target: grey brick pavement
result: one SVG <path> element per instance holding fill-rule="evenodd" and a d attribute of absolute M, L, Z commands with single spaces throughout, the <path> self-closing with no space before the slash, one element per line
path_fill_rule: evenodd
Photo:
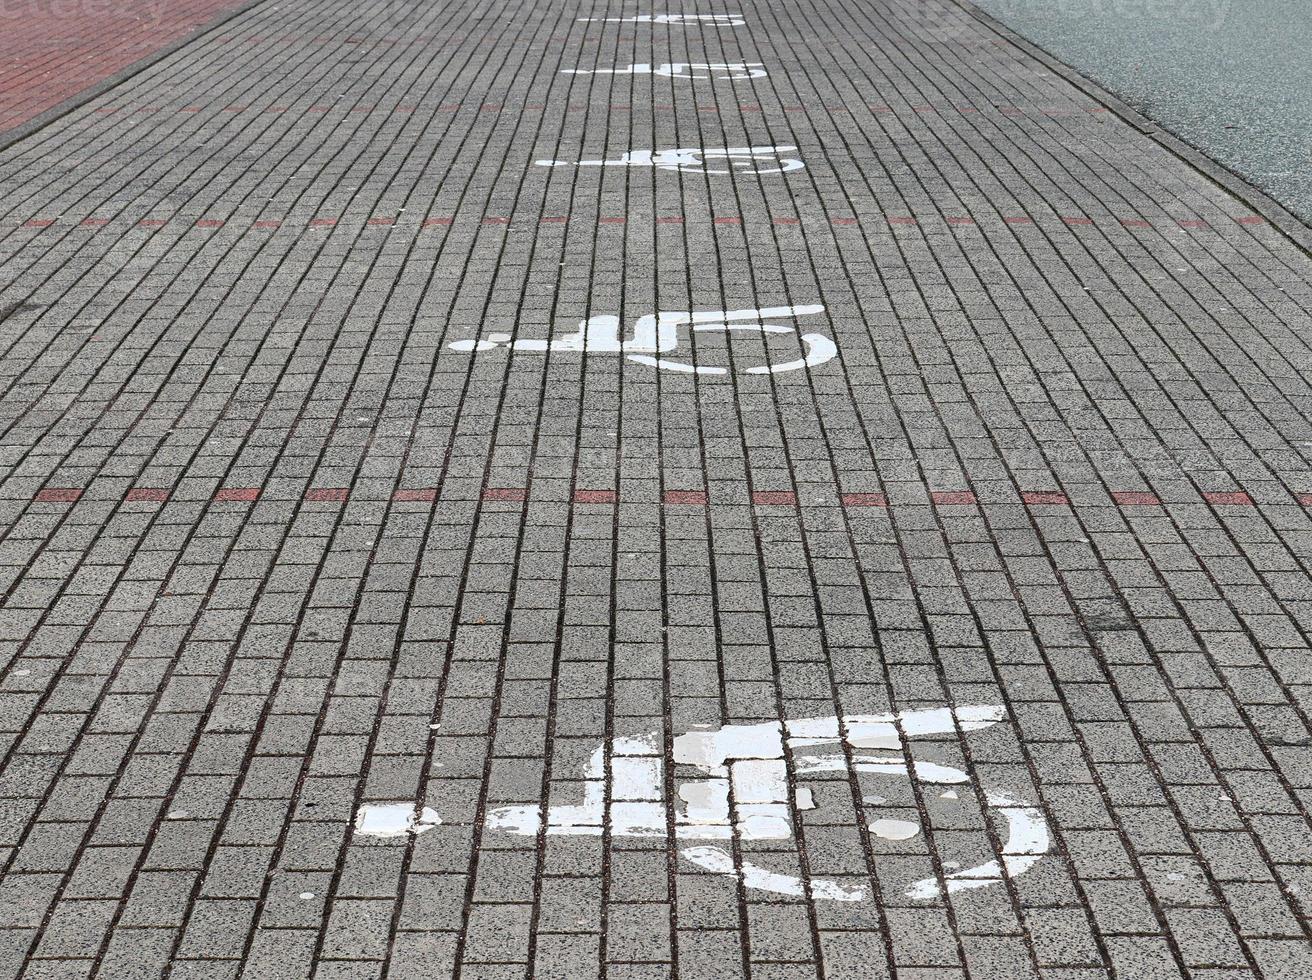
<path fill-rule="evenodd" d="M 1312 975 L 1311 521 L 1312 263 L 1252 210 L 953 3 L 832 0 L 652 10 L 574 3 L 264 2 L 0 155 L 0 727 L 0 978 L 795 978 L 1302 978 Z"/>

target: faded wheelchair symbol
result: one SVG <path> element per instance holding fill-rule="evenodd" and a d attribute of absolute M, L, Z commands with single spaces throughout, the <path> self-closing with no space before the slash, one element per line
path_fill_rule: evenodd
<path fill-rule="evenodd" d="M 693 80 L 707 80 L 734 81 L 765 77 L 767 73 L 762 63 L 665 63 L 654 66 L 648 63 L 635 63 L 626 68 L 604 69 L 562 69 L 561 73 L 577 75 L 646 75 Z"/>
<path fill-rule="evenodd" d="M 485 338 L 454 341 L 448 345 L 451 349 L 467 352 L 483 351 L 504 347 L 513 350 L 545 352 L 552 351 L 587 353 L 623 353 L 632 361 L 664 370 L 705 375 L 726 375 L 728 368 L 696 364 L 670 356 L 680 347 L 680 328 L 689 327 L 692 332 L 750 332 L 768 336 L 774 334 L 797 334 L 797 328 L 765 321 L 776 318 L 792 318 L 824 312 L 822 304 L 745 310 L 702 312 L 660 312 L 640 317 L 635 323 L 631 340 L 621 339 L 621 319 L 611 315 L 594 316 L 580 323 L 577 332 L 546 339 L 516 339 L 509 333 L 490 333 Z M 747 374 L 774 374 L 813 367 L 833 359 L 837 354 L 835 342 L 820 333 L 804 333 L 799 337 L 803 350 L 802 358 L 784 362 L 752 366 L 745 369 Z"/>
<path fill-rule="evenodd" d="M 730 27 L 745 26 L 746 21 L 739 14 L 664 14 L 660 15 L 643 15 L 627 17 L 579 18 L 579 22 L 590 22 L 675 25 L 696 24 L 719 27 Z"/>
<path fill-rule="evenodd" d="M 506 806 L 490 811 L 485 828 L 523 836 L 599 836 L 604 828 L 617 837 L 669 838 L 690 843 L 679 850 L 682 857 L 705 870 L 741 879 L 745 886 L 765 891 L 849 902 L 862 901 L 869 893 L 865 887 L 780 873 L 734 857 L 726 846 L 690 842 L 784 840 L 793 837 L 792 810 L 814 808 L 809 789 L 789 790 L 787 756 L 799 784 L 810 774 L 851 771 L 892 775 L 937 788 L 971 783 L 968 772 L 928 762 L 907 763 L 901 752 L 905 739 L 986 728 L 1003 720 L 1004 710 L 996 706 L 965 706 L 880 715 L 815 718 L 687 732 L 673 739 L 673 762 L 698 772 L 677 786 L 678 801 L 669 806 L 665 796 L 665 756 L 655 737 L 618 737 L 594 750 L 584 770 L 582 803 L 546 807 L 535 805 Z M 1051 845 L 1047 824 L 1038 809 L 1001 791 L 981 786 L 979 794 L 1007 831 L 998 855 L 980 865 L 913 882 L 905 895 L 926 901 L 944 893 L 985 887 L 1021 874 L 1035 865 Z M 871 821 L 872 833 L 885 832 L 879 825 L 900 821 Z M 888 839 L 907 839 L 894 828 Z"/>
<path fill-rule="evenodd" d="M 693 147 L 658 150 L 632 150 L 613 160 L 602 159 L 582 160 L 576 162 L 542 159 L 534 162 L 539 166 L 555 167 L 566 166 L 591 167 L 651 167 L 662 170 L 712 174 L 718 175 L 736 172 L 744 174 L 764 174 L 785 173 L 804 168 L 804 163 L 800 159 L 783 156 L 796 151 L 795 145 L 779 146 L 737 147 L 718 149 Z"/>

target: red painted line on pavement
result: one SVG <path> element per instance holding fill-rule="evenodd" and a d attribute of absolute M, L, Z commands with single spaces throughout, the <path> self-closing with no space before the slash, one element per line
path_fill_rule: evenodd
<path fill-rule="evenodd" d="M 858 225 L 858 219 L 850 217 L 846 217 L 844 218 L 832 218 L 830 222 L 834 225 L 845 226 Z"/>
<path fill-rule="evenodd" d="M 29 219 L 23 223 L 22 227 L 29 228 L 44 228 L 52 226 L 55 222 L 53 219 Z"/>
<path fill-rule="evenodd" d="M 715 217 L 713 220 L 716 225 L 741 225 L 743 220 L 739 217 L 726 216 L 722 217 Z"/>
<path fill-rule="evenodd" d="M 656 224 L 683 224 L 685 219 L 681 216 L 661 216 L 656 219 Z"/>
<path fill-rule="evenodd" d="M 974 491 L 935 491 L 931 493 L 931 499 L 934 504 L 939 506 L 950 505 L 971 505 L 977 502 Z"/>
<path fill-rule="evenodd" d="M 1244 225 L 1257 225 L 1264 224 L 1266 219 L 1259 215 L 1248 215 L 1234 218 L 1238 223 Z"/>
<path fill-rule="evenodd" d="M 396 221 L 396 217 L 373 217 L 368 219 L 367 224 L 374 226 L 389 226 L 394 225 Z"/>
<path fill-rule="evenodd" d="M 1113 501 L 1120 506 L 1157 506 L 1162 503 L 1155 493 L 1144 491 L 1112 491 L 1111 496 Z"/>
<path fill-rule="evenodd" d="M 524 502 L 527 497 L 527 490 L 523 488 L 485 488 L 481 498 L 486 501 Z"/>
<path fill-rule="evenodd" d="M 1069 503 L 1069 499 L 1065 493 L 1058 491 L 1023 491 L 1021 497 L 1023 502 L 1032 505 L 1060 505 Z"/>
<path fill-rule="evenodd" d="M 619 216 L 609 216 L 605 217 L 601 217 L 597 220 L 599 224 L 625 224 L 627 220 L 625 217 Z"/>
<path fill-rule="evenodd" d="M 1248 493 L 1241 491 L 1219 492 L 1206 492 L 1202 494 L 1204 500 L 1211 504 L 1216 505 L 1254 506 L 1254 501 Z"/>
<path fill-rule="evenodd" d="M 951 225 L 973 225 L 976 223 L 973 218 L 965 216 L 948 216 L 946 219 L 947 223 Z"/>
<path fill-rule="evenodd" d="M 167 223 L 167 219 L 144 218 L 137 222 L 138 226 L 146 228 L 157 228 L 165 226 Z"/>
<path fill-rule="evenodd" d="M 564 216 L 545 216 L 539 219 L 541 224 L 550 224 L 567 223 L 569 219 Z M 450 223 L 448 218 L 445 223 Z"/>
<path fill-rule="evenodd" d="M 109 224 L 110 219 L 93 217 L 84 218 L 80 224 L 85 227 L 102 227 Z"/>
<path fill-rule="evenodd" d="M 886 219 L 890 225 L 915 225 L 919 223 L 915 217 L 907 216 L 888 216 Z"/>
<path fill-rule="evenodd" d="M 765 506 L 794 506 L 797 501 L 795 491 L 753 491 L 751 497 L 753 504 Z"/>
<path fill-rule="evenodd" d="M 617 493 L 612 490 L 598 490 L 576 489 L 573 494 L 574 503 L 613 503 L 617 501 Z"/>
<path fill-rule="evenodd" d="M 708 501 L 707 492 L 700 490 L 666 490 L 663 497 L 664 503 L 678 505 L 705 505 Z"/>
<path fill-rule="evenodd" d="M 1299 504 L 1305 506 L 1312 506 L 1312 493 L 1300 493 L 1296 495 L 1296 499 Z"/>
<path fill-rule="evenodd" d="M 125 499 L 132 502 L 162 502 L 167 500 L 169 496 L 169 490 L 162 488 L 135 487 L 128 490 Z"/>
<path fill-rule="evenodd" d="M 1119 221 L 1124 227 L 1132 229 L 1147 229 L 1152 227 L 1149 221 L 1141 219 L 1136 219 L 1126 218 Z"/>
<path fill-rule="evenodd" d="M 334 218 L 312 218 L 309 223 L 309 227 L 332 227 L 336 225 L 338 219 Z"/>
<path fill-rule="evenodd" d="M 250 502 L 258 499 L 262 489 L 258 487 L 224 487 L 216 491 L 213 500 L 218 501 L 237 501 Z"/>
<path fill-rule="evenodd" d="M 423 228 L 438 226 L 450 226 L 453 222 L 453 218 L 449 217 L 431 217 L 424 220 L 422 224 Z"/>
<path fill-rule="evenodd" d="M 49 487 L 38 491 L 34 498 L 37 502 L 64 503 L 76 502 L 82 494 L 82 488 L 63 488 Z"/>
<path fill-rule="evenodd" d="M 348 488 L 310 488 L 305 491 L 304 500 L 315 502 L 343 502 L 347 500 L 349 492 Z"/>
<path fill-rule="evenodd" d="M 436 488 L 398 489 L 393 495 L 393 502 L 433 502 L 436 497 Z"/>
<path fill-rule="evenodd" d="M 1062 216 L 1062 220 L 1067 224 L 1073 226 L 1090 226 L 1094 224 L 1093 220 L 1087 217 L 1071 216 Z"/>
<path fill-rule="evenodd" d="M 281 227 L 282 222 L 277 220 L 262 220 L 254 222 L 253 227 L 257 229 L 276 229 Z"/>
<path fill-rule="evenodd" d="M 217 219 L 200 219 L 195 222 L 195 227 L 200 228 L 219 228 L 224 225 L 224 221 Z"/>
<path fill-rule="evenodd" d="M 775 225 L 786 225 L 788 226 L 800 224 L 800 219 L 796 218 L 782 217 L 777 217 L 772 220 Z"/>
<path fill-rule="evenodd" d="M 841 500 L 844 506 L 851 507 L 884 507 L 888 506 L 886 494 L 875 492 L 858 492 L 856 493 L 846 493 L 841 496 Z"/>
<path fill-rule="evenodd" d="M 495 225 L 500 225 L 509 224 L 510 220 L 508 217 L 496 216 L 485 216 L 482 220 L 482 224 Z"/>
<path fill-rule="evenodd" d="M 1181 219 L 1177 222 L 1181 228 L 1190 229 L 1206 229 L 1210 227 L 1208 223 L 1204 220 L 1198 219 Z"/>
<path fill-rule="evenodd" d="M 1004 222 L 1010 224 L 1033 224 L 1035 220 L 1031 217 L 1023 215 L 1013 215 L 1011 216 L 1004 216 Z"/>

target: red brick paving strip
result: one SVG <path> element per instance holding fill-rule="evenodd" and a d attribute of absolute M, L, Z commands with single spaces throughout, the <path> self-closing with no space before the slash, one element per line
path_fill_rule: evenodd
<path fill-rule="evenodd" d="M 1153 493 L 1145 491 L 1114 491 L 1110 494 L 1114 502 L 1121 506 L 1155 506 L 1160 504 L 1160 499 Z"/>
<path fill-rule="evenodd" d="M 844 506 L 855 507 L 887 507 L 887 496 L 882 493 L 864 492 L 842 494 L 842 500 Z"/>
<path fill-rule="evenodd" d="M 932 502 L 937 505 L 970 505 L 977 502 L 973 491 L 936 491 L 931 493 Z"/>
<path fill-rule="evenodd" d="M 705 491 L 695 490 L 667 490 L 664 494 L 664 500 L 665 504 L 688 505 L 703 505 L 707 503 L 708 497 Z"/>
<path fill-rule="evenodd" d="M 617 501 L 617 492 L 610 490 L 581 489 L 576 489 L 573 495 L 574 503 L 612 503 Z"/>
<path fill-rule="evenodd" d="M 66 4 L 51 0 L 36 1 L 0 6 L 0 136 L 191 34 L 225 14 L 248 5 L 248 0 L 119 0 Z"/>

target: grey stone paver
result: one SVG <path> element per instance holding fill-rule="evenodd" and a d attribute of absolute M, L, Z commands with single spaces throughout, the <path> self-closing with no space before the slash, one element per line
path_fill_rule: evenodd
<path fill-rule="evenodd" d="M 1309 622 L 1312 264 L 1248 207 L 953 4 L 879 0 L 668 11 L 664 22 L 599 22 L 647 13 L 583 3 L 412 5 L 316 2 L 257 6 L 0 155 L 0 977 L 1141 977 L 1306 976 L 1309 946 Z M 614 350 L 466 349 L 475 337 L 545 338 L 614 315 L 630 333 L 648 313 L 809 307 L 773 334 L 681 328 L 678 363 L 725 367 L 721 374 L 666 370 Z M 540 165 L 663 149 L 768 146 L 805 165 L 785 173 Z M 737 81 L 563 70 L 742 61 L 766 73 Z M 759 726 L 723 773 L 689 754 L 690 736 L 723 726 Z M 733 840 L 684 822 L 718 775 L 731 774 Z M 381 839 L 353 826 L 362 806 L 393 803 L 424 823 Z M 803 356 L 794 328 L 837 346 L 833 360 L 771 375 L 745 369 Z M 595 794 L 594 817 L 534 834 L 533 807 L 577 808 Z M 778 722 L 841 717 L 825 748 L 792 727 L 779 747 Z"/>

